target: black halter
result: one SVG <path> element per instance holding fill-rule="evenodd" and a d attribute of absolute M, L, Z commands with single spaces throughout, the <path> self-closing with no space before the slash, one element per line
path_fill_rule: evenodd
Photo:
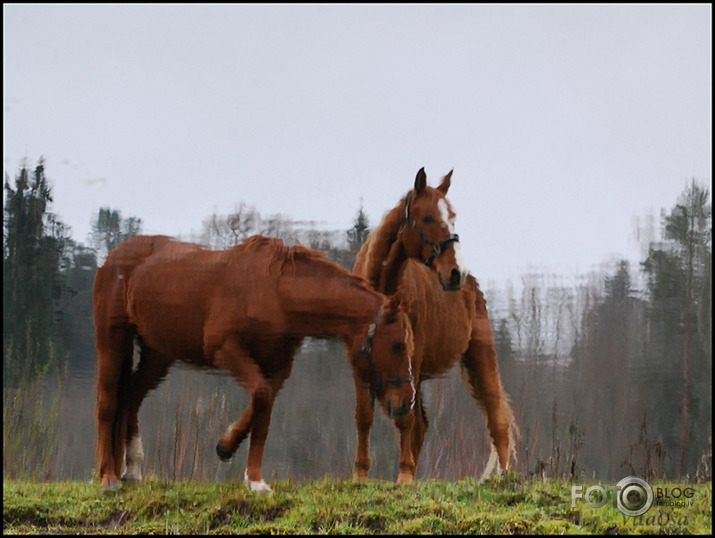
<path fill-rule="evenodd" d="M 437 257 L 448 244 L 452 242 L 459 242 L 459 238 L 458 234 L 451 234 L 449 238 L 440 242 L 434 242 L 428 239 L 422 229 L 418 227 L 415 221 L 409 215 L 410 206 L 413 194 L 411 190 L 406 197 L 405 216 L 405 220 L 407 224 L 416 230 L 422 241 L 426 244 L 431 245 L 432 249 L 431 256 L 424 261 L 426 266 L 430 267 L 435 257 Z"/>
<path fill-rule="evenodd" d="M 380 306 L 374 318 L 373 322 L 369 325 L 366 338 L 361 349 L 355 356 L 353 360 L 353 366 L 360 360 L 364 358 L 367 362 L 369 368 L 375 382 L 370 383 L 360 375 L 362 381 L 368 384 L 371 403 L 373 407 L 376 396 L 381 392 L 386 385 L 393 385 L 398 386 L 404 383 L 410 383 L 414 380 L 411 371 L 407 378 L 402 378 L 398 376 L 384 380 L 376 367 L 372 357 L 372 343 L 375 333 L 377 324 L 382 313 L 382 306 Z"/>

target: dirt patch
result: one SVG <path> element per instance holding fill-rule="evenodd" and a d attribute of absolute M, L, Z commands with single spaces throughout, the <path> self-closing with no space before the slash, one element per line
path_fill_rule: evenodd
<path fill-rule="evenodd" d="M 280 517 L 283 513 L 289 509 L 290 503 L 286 501 L 272 506 L 256 506 L 249 502 L 239 501 L 219 508 L 213 515 L 212 521 L 210 525 L 212 529 L 218 527 L 230 525 L 235 519 L 244 520 L 252 523 L 259 522 L 270 522 Z"/>
<path fill-rule="evenodd" d="M 378 515 L 372 514 L 366 514 L 368 515 L 359 516 L 356 521 L 360 526 L 364 528 L 368 531 L 372 533 L 379 533 L 383 532 L 386 526 L 386 518 Z"/>
<path fill-rule="evenodd" d="M 122 511 L 118 511 L 113 514 L 108 518 L 101 523 L 100 525 L 110 530 L 115 530 L 119 528 L 125 524 L 128 520 L 130 516 L 129 511 L 124 510 Z"/>

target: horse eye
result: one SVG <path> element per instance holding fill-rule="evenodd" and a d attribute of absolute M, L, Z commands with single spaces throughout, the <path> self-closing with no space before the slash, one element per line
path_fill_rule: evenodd
<path fill-rule="evenodd" d="M 394 342 L 391 344 L 391 348 L 393 352 L 398 353 L 402 352 L 405 348 L 405 346 L 403 342 Z"/>
<path fill-rule="evenodd" d="M 434 222 L 434 221 L 433 217 L 429 216 L 426 216 L 421 219 L 422 223 L 426 224 L 430 224 Z"/>

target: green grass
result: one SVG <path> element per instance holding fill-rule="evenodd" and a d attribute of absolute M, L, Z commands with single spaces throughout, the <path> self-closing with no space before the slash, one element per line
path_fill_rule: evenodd
<path fill-rule="evenodd" d="M 639 522 L 624 516 L 609 504 L 599 510 L 580 503 L 575 511 L 571 508 L 570 483 L 530 481 L 512 476 L 506 479 L 497 479 L 481 484 L 473 478 L 454 482 L 427 480 L 409 486 L 398 486 L 391 482 L 373 481 L 361 486 L 335 479 L 304 482 L 272 481 L 273 494 L 250 493 L 240 482 L 214 483 L 163 481 L 150 477 L 140 484 L 124 485 L 119 491 L 100 492 L 96 484 L 76 482 L 33 482 L 3 481 L 3 534 L 77 533 L 82 534 L 348 534 L 532 534 L 677 533 L 710 534 L 712 529 L 712 484 L 696 485 L 693 507 L 660 509 L 653 507 Z"/>

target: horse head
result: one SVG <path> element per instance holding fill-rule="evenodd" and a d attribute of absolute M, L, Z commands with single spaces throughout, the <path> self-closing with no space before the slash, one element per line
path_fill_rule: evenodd
<path fill-rule="evenodd" d="M 422 260 L 425 264 L 437 272 L 443 288 L 452 291 L 461 289 L 466 272 L 459 246 L 459 238 L 454 229 L 455 214 L 446 198 L 447 192 L 450 186 L 452 171 L 445 175 L 437 189 L 427 186 L 424 168 L 420 168 L 416 177 L 414 187 L 405 197 L 404 224 L 400 233 L 400 240 L 406 256 Z"/>
<path fill-rule="evenodd" d="M 407 313 L 410 297 L 403 293 L 399 292 L 390 297 L 386 297 L 369 327 L 361 348 L 353 356 L 353 365 L 361 380 L 368 385 L 372 405 L 377 398 L 386 415 L 393 419 L 405 415 L 412 410 L 415 400 L 415 389 L 412 371 L 412 356 L 414 349 L 412 328 Z"/>

